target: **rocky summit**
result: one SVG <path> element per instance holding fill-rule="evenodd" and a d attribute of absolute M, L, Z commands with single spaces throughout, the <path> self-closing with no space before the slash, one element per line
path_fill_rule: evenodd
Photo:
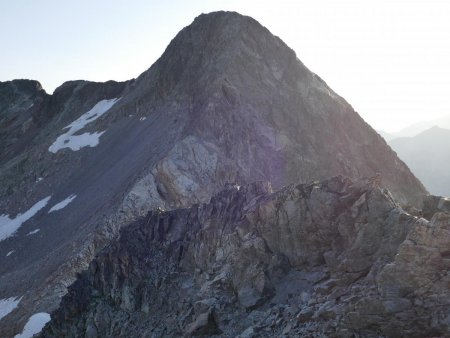
<path fill-rule="evenodd" d="M 178 336 L 249 337 L 441 337 L 450 334 L 450 213 L 438 211 L 430 221 L 405 213 L 393 199 L 388 190 L 374 187 L 370 180 L 353 181 L 340 177 L 334 177 L 321 182 L 288 186 L 273 193 L 270 184 L 261 182 L 242 186 L 232 185 L 212 198 L 210 203 L 166 212 L 157 209 L 122 230 L 119 240 L 103 250 L 70 288 L 59 309 L 52 314 L 53 319 L 43 332 L 41 337 L 174 337 Z"/>
<path fill-rule="evenodd" d="M 10 337 L 22 331 L 24 326 L 37 318 L 42 326 L 56 309 L 78 273 L 88 268 L 93 258 L 106 247 L 115 247 L 119 229 L 136 227 L 150 210 L 154 218 L 157 210 L 179 210 L 159 217 L 196 212 L 195 204 L 208 202 L 232 183 L 261 196 L 263 187 L 247 185 L 257 181 L 269 181 L 276 191 L 290 184 L 308 183 L 339 175 L 358 181 L 364 177 L 375 177 L 372 183 L 388 190 L 400 206 L 417 213 L 434 198 L 424 197 L 428 192 L 378 134 L 338 95 L 319 77 L 307 69 L 288 46 L 253 19 L 231 12 L 216 12 L 199 16 L 173 39 L 161 57 L 138 78 L 123 82 L 96 83 L 78 80 L 65 83 L 48 95 L 35 80 L 17 80 L 0 83 L 0 336 Z M 194 268 L 202 270 L 170 284 L 161 282 L 156 289 L 147 288 L 145 279 L 128 281 L 131 293 L 139 282 L 149 295 L 133 293 L 119 301 L 118 293 L 127 272 L 113 280 L 117 271 L 102 272 L 93 277 L 88 274 L 74 285 L 87 282 L 79 320 L 75 325 L 74 306 L 57 310 L 74 323 L 73 332 L 84 323 L 90 328 L 84 334 L 116 332 L 114 327 L 99 327 L 108 321 L 103 317 L 97 322 L 80 316 L 90 316 L 92 291 L 104 292 L 110 283 L 118 283 L 109 290 L 116 303 L 109 303 L 99 296 L 100 306 L 111 307 L 111 323 L 136 332 L 143 316 L 156 306 L 181 326 L 172 332 L 185 332 L 188 320 L 193 334 L 211 324 L 214 330 L 227 332 L 223 319 L 215 319 L 223 302 L 211 307 L 211 313 L 195 309 L 198 318 L 184 312 L 188 305 L 178 309 L 169 304 L 142 302 L 150 305 L 130 317 L 130 323 L 125 325 L 120 316 L 129 316 L 139 298 L 174 302 L 173 295 L 163 297 L 164 292 L 188 292 L 179 299 L 196 300 L 192 286 L 210 265 L 209 250 L 215 250 L 195 221 L 182 225 L 180 217 L 179 234 L 175 235 L 163 227 L 150 243 L 163 243 L 168 235 L 188 241 L 182 229 L 191 226 L 198 252 L 181 246 L 170 256 L 158 246 L 149 246 L 149 262 L 138 260 L 143 265 L 151 265 L 169 280 L 174 272 L 183 274 Z M 312 240 L 299 246 L 286 232 L 269 252 L 281 252 L 271 264 L 264 242 L 256 239 L 263 245 L 256 254 L 262 265 L 253 265 L 252 256 L 241 253 L 227 264 L 233 271 L 242 270 L 250 284 L 240 285 L 237 276 L 231 285 L 235 293 L 224 293 L 224 302 L 238 296 L 239 302 L 228 303 L 243 315 L 276 294 L 278 269 L 280 279 L 294 266 L 292 280 L 301 279 L 312 288 L 322 279 L 324 258 L 329 265 L 339 247 L 326 248 L 328 235 L 337 233 L 330 223 L 310 234 Z M 360 275 L 374 264 L 371 259 L 349 255 L 346 271 Z M 136 242 L 136 252 L 116 256 L 134 271 L 141 245 Z M 238 221 L 245 198 L 241 194 L 242 203 L 230 203 L 237 211 L 225 214 L 231 225 Z M 329 200 L 323 199 L 323 211 L 316 209 L 317 217 L 339 222 L 327 211 Z M 274 240 L 284 232 L 274 220 L 270 226 Z M 145 327 L 161 333 L 165 324 L 159 315 L 153 318 L 162 324 Z M 382 250 L 392 251 L 397 246 L 386 233 L 382 239 L 390 244 Z M 115 306 L 129 301 L 128 312 L 117 312 Z M 214 223 L 224 221 L 216 214 L 217 220 L 211 220 L 211 236 L 217 236 Z M 229 327 L 241 328 L 230 312 Z M 273 265 L 273 274 L 262 273 L 268 263 Z M 244 243 L 231 237 L 227 241 L 230 246 Z M 69 329 L 57 326 L 58 321 L 51 325 L 53 332 Z M 372 258 L 374 246 L 363 249 Z M 355 237 L 362 247 L 366 238 Z M 124 246 L 117 249 L 127 253 L 131 248 Z M 430 330 L 440 330 L 440 320 Z M 355 232 L 366 224 L 355 223 Z M 319 271 L 300 270 L 301 265 Z M 299 296 L 294 287 L 290 298 Z M 138 240 L 129 235 L 130 244 Z M 224 235 L 233 233 L 224 227 Z"/>

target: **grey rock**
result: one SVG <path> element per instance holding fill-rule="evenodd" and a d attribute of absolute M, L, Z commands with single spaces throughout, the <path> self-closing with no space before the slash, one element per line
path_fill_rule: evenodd
<path fill-rule="evenodd" d="M 442 197 L 439 201 L 438 205 L 438 209 L 441 211 L 446 212 L 450 212 L 450 198 L 446 198 Z"/>
<path fill-rule="evenodd" d="M 448 331 L 446 315 L 449 308 L 447 263 L 449 214 L 437 213 L 430 222 L 404 213 L 384 190 L 373 186 L 366 180 L 353 182 L 339 176 L 322 182 L 289 186 L 273 193 L 265 184 L 257 183 L 239 187 L 230 186 L 212 198 L 210 203 L 166 212 L 150 212 L 147 216 L 123 229 L 120 238 L 94 260 L 89 269 L 71 288 L 42 335 L 54 338 L 65 331 L 77 336 L 93 313 L 103 313 L 111 321 L 108 327 L 97 325 L 100 336 L 115 334 L 114 327 L 121 326 L 133 337 L 148 330 L 167 332 L 175 328 L 187 334 L 215 334 L 221 336 L 251 335 L 257 330 L 256 336 L 295 335 L 334 336 L 338 331 L 347 337 L 351 334 L 419 337 L 430 335 L 445 335 Z M 329 260 L 319 258 L 331 251 L 335 257 L 330 273 Z M 149 317 L 145 323 L 138 320 L 145 314 Z M 287 257 L 288 265 L 283 261 L 274 257 Z M 344 204 L 340 203 L 341 196 L 347 196 Z M 294 308 L 301 309 L 294 319 Z M 163 280 L 156 288 L 154 280 Z M 284 269 L 277 269 L 274 262 L 281 265 Z M 355 267 L 362 267 L 363 271 L 355 272 Z"/>
<path fill-rule="evenodd" d="M 304 322 L 309 320 L 313 317 L 314 313 L 314 310 L 308 307 L 307 307 L 305 308 L 304 308 L 298 313 L 296 317 L 299 322 Z"/>
<path fill-rule="evenodd" d="M 250 309 L 255 307 L 263 303 L 264 301 L 263 295 L 261 295 L 258 291 L 253 288 L 248 287 L 244 287 L 239 290 L 238 294 L 238 298 L 241 305 L 245 307 Z"/>
<path fill-rule="evenodd" d="M 334 301 L 328 301 L 320 306 L 318 310 L 314 313 L 314 317 L 316 318 L 320 318 L 328 320 L 336 318 L 338 309 L 337 308 Z"/>
<path fill-rule="evenodd" d="M 194 304 L 194 309 L 197 314 L 199 314 L 207 312 L 211 309 L 214 309 L 215 304 L 217 304 L 217 299 L 213 298 L 208 298 L 210 299 L 206 299 L 198 301 Z"/>
<path fill-rule="evenodd" d="M 86 331 L 84 337 L 87 338 L 97 338 L 98 336 L 97 332 L 97 328 L 93 325 L 92 324 L 87 326 Z"/>
<path fill-rule="evenodd" d="M 188 325 L 185 332 L 185 336 L 189 337 L 198 336 L 208 336 L 220 333 L 214 318 L 214 315 L 212 311 L 208 311 L 198 316 L 195 321 Z"/>
<path fill-rule="evenodd" d="M 0 214 L 17 215 L 50 194 L 54 204 L 73 194 L 78 196 L 66 209 L 50 214 L 43 210 L 21 228 L 18 235 L 0 243 L 0 296 L 24 295 L 18 309 L 0 321 L 0 336 L 13 336 L 20 331 L 34 310 L 52 312 L 77 276 L 103 248 L 110 248 L 121 228 L 144 217 L 148 211 L 158 209 L 163 216 L 152 238 L 162 246 L 171 247 L 183 260 L 174 262 L 185 273 L 195 268 L 208 272 L 211 283 L 217 276 L 217 270 L 225 274 L 214 284 L 203 284 L 199 294 L 188 298 L 192 303 L 218 293 L 235 292 L 248 287 L 261 294 L 264 302 L 276 293 L 276 285 L 288 270 L 323 266 L 325 252 L 330 259 L 333 252 L 338 259 L 325 268 L 337 273 L 351 270 L 351 281 L 362 277 L 376 260 L 389 259 L 409 226 L 406 222 L 391 239 L 389 229 L 396 220 L 388 221 L 385 229 L 380 225 L 393 206 L 384 190 L 369 192 L 371 186 L 389 189 L 399 205 L 410 204 L 420 207 L 426 190 L 377 133 L 364 122 L 349 104 L 302 64 L 290 48 L 253 19 L 235 13 L 219 12 L 200 16 L 176 36 L 156 63 L 137 78 L 123 83 L 76 81 L 66 82 L 51 95 L 45 94 L 36 81 L 14 81 L 0 84 Z M 118 318 L 123 321 L 133 308 L 150 314 L 153 310 L 147 301 L 156 295 L 128 280 L 138 269 L 131 271 L 136 259 L 133 252 L 122 257 L 120 264 L 112 264 L 102 277 L 91 291 L 108 294 L 114 305 L 104 305 L 98 315 L 120 308 Z M 47 150 L 67 126 L 102 99 L 121 98 L 105 115 L 85 127 L 83 132 L 103 132 L 99 146 L 75 151 L 65 149 L 54 154 Z M 151 322 L 153 336 L 181 333 L 184 326 L 170 316 L 166 325 Z M 179 279 L 164 275 L 170 267 L 156 271 L 151 282 L 162 295 Z M 270 197 L 266 204 L 259 201 L 270 189 L 268 183 L 247 185 L 255 181 L 269 181 L 277 191 L 290 184 L 305 184 L 278 192 L 287 202 Z M 212 210 L 187 209 L 206 202 L 225 188 L 226 193 L 211 204 L 223 212 L 209 219 Z M 100 334 L 121 336 L 128 328 L 118 323 L 98 329 Z M 185 207 L 185 216 L 173 221 L 161 210 L 172 210 Z M 368 179 L 349 190 L 349 186 L 366 177 L 373 177 L 379 171 L 384 179 Z M 39 236 L 24 236 L 34 228 L 42 228 Z M 356 181 L 341 179 L 326 179 L 336 175 L 348 176 Z M 216 226 L 219 218 L 225 236 L 220 236 Z M 26 247 L 8 258 L 8 251 Z M 158 301 L 165 304 L 172 299 L 161 296 Z M 246 194 L 239 195 L 239 186 L 246 186 Z M 133 318 L 138 325 L 144 326 L 142 318 Z M 367 214 L 367 206 L 380 211 Z M 225 260 L 229 270 L 220 268 Z M 188 217 L 190 211 L 200 218 Z M 178 310 L 188 314 L 188 307 Z M 378 245 L 386 239 L 388 246 Z M 245 201 L 246 211 L 240 208 Z"/>
<path fill-rule="evenodd" d="M 240 338 L 252 338 L 257 336 L 254 327 L 249 327 L 246 329 L 236 337 Z"/>
<path fill-rule="evenodd" d="M 412 306 L 411 300 L 404 298 L 397 298 L 393 300 L 387 300 L 383 302 L 383 305 L 385 309 L 388 313 L 394 313 L 401 312 L 406 310 Z"/>

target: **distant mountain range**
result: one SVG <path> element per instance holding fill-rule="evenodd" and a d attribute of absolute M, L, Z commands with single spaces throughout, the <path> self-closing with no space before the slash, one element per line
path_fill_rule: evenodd
<path fill-rule="evenodd" d="M 435 126 L 446 129 L 450 129 L 450 115 L 436 119 L 423 121 L 415 123 L 409 126 L 404 128 L 397 132 L 390 133 L 382 130 L 378 130 L 379 134 L 388 141 L 398 138 L 405 137 L 413 137 Z"/>
<path fill-rule="evenodd" d="M 450 174 L 447 167 L 450 157 L 450 115 L 441 118 L 425 121 L 415 123 L 395 133 L 390 133 L 379 130 L 379 134 L 383 137 L 398 155 L 409 167 L 425 186 L 431 194 L 446 196 L 450 196 Z"/>
<path fill-rule="evenodd" d="M 450 196 L 450 172 L 448 168 L 450 161 L 450 129 L 446 129 L 434 126 L 412 137 L 401 137 L 390 140 L 389 143 L 393 150 L 397 152 L 398 156 L 403 160 L 431 193 L 437 195 L 446 196 Z M 414 131 L 413 126 L 404 130 Z M 416 128 L 420 128 L 417 123 Z"/>

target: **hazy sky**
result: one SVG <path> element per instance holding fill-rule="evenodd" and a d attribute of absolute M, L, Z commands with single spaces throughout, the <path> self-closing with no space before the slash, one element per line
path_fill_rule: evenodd
<path fill-rule="evenodd" d="M 190 23 L 198 14 L 218 10 L 233 10 L 253 17 L 292 47 L 301 61 L 326 81 L 337 93 L 341 95 L 375 128 L 393 132 L 414 122 L 450 114 L 450 1 L 382 0 L 374 1 L 356 0 L 352 1 L 318 0 L 301 1 L 187 0 L 148 1 L 140 0 L 0 0 L 0 81 L 22 78 L 38 79 L 49 94 L 66 80 L 81 79 L 97 81 L 126 80 L 137 76 L 151 66 L 177 32 Z"/>

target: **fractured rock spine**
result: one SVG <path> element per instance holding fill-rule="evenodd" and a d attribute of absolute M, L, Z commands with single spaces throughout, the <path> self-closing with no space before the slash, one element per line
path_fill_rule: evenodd
<path fill-rule="evenodd" d="M 293 185 L 272 193 L 269 184 L 256 183 L 240 187 L 231 187 L 212 198 L 210 203 L 166 212 L 150 212 L 147 216 L 123 229 L 119 240 L 99 255 L 69 290 L 42 336 L 49 337 L 82 335 L 86 327 L 94 323 L 100 336 L 139 336 L 143 334 L 151 336 L 212 335 L 234 337 L 244 332 L 255 331 L 257 336 L 303 335 L 344 336 L 358 335 L 370 337 L 379 334 L 388 337 L 417 337 L 446 335 L 450 328 L 447 316 L 450 309 L 448 263 L 449 229 L 450 213 L 437 213 L 430 222 L 405 213 L 384 190 L 373 186 L 365 180 L 355 182 L 341 177 L 335 177 L 318 183 Z"/>

